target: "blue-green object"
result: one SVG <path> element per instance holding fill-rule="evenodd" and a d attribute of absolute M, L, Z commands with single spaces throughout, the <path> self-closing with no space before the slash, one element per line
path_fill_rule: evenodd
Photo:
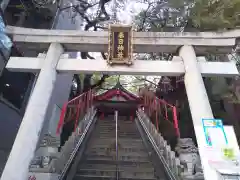
<path fill-rule="evenodd" d="M 8 59 L 8 57 L 10 54 L 11 48 L 13 44 L 10 38 L 6 35 L 5 30 L 5 26 L 2 16 L 0 16 L 0 49 L 4 56 L 6 57 L 3 57 Z"/>
<path fill-rule="evenodd" d="M 208 128 L 217 128 L 221 129 L 222 132 L 224 136 L 224 139 L 227 146 L 228 142 L 226 134 L 224 130 L 223 124 L 221 119 L 207 119 L 203 118 L 202 120 L 203 128 L 205 136 L 206 142 L 208 146 L 212 146 L 212 142 L 213 144 L 211 137 L 210 137 L 208 132 Z"/>

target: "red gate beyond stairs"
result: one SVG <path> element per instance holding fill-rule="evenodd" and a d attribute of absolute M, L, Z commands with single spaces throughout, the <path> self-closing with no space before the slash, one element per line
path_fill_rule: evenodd
<path fill-rule="evenodd" d="M 64 104 L 62 109 L 56 133 L 59 134 L 64 124 L 70 121 L 74 120 L 75 122 L 74 131 L 76 131 L 80 116 L 85 114 L 89 108 L 93 105 L 93 101 L 96 100 L 100 101 L 108 99 L 116 95 L 117 97 L 121 96 L 127 99 L 131 98 L 131 99 L 135 98 L 139 99 L 141 104 L 138 106 L 143 107 L 144 107 L 144 111 L 150 118 L 154 113 L 155 119 L 155 123 L 154 123 L 158 131 L 159 131 L 159 118 L 160 116 L 164 118 L 164 120 L 168 121 L 174 127 L 177 137 L 180 137 L 180 133 L 179 129 L 178 124 L 177 110 L 175 106 L 167 103 L 165 100 L 157 98 L 154 94 L 154 96 L 149 96 L 145 95 L 141 97 L 134 95 L 126 90 L 122 91 L 118 89 L 111 89 L 104 93 L 97 96 L 94 96 L 94 91 L 90 90 L 76 97 L 69 101 Z"/>

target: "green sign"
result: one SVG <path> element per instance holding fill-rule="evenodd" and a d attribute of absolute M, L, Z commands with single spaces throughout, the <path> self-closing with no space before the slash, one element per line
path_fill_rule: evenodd
<path fill-rule="evenodd" d="M 225 158 L 231 160 L 235 159 L 235 155 L 234 150 L 233 148 L 223 148 L 223 154 Z"/>

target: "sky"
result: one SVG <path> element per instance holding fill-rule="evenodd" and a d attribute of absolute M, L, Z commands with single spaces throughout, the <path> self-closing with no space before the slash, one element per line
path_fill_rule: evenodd
<path fill-rule="evenodd" d="M 121 9 L 118 9 L 117 15 L 117 19 L 123 24 L 130 24 L 133 22 L 134 16 L 136 16 L 142 10 L 147 8 L 147 4 L 137 2 L 137 0 L 126 0 L 125 6 Z M 56 29 L 61 29 L 70 30 L 81 29 L 83 25 L 81 19 L 77 17 L 78 18 L 71 19 L 71 17 L 75 14 L 71 9 L 67 9 L 67 10 L 61 12 L 59 16 L 59 19 L 56 26 Z M 66 7 L 71 5 L 75 5 L 77 2 L 77 0 L 64 0 L 62 7 Z M 112 0 L 110 5 L 106 6 L 107 13 L 108 11 L 110 15 L 112 12 L 115 6 L 114 5 L 115 0 Z M 94 6 L 94 8 L 92 8 L 87 12 L 88 14 L 95 13 L 96 13 L 98 6 Z"/>
<path fill-rule="evenodd" d="M 125 8 L 126 9 L 121 10 L 118 14 L 118 19 L 122 21 L 122 23 L 126 24 L 130 25 L 133 21 L 134 16 L 135 16 L 142 11 L 142 10 L 147 8 L 147 5 L 143 3 L 139 3 L 134 0 L 127 0 L 127 2 Z"/>

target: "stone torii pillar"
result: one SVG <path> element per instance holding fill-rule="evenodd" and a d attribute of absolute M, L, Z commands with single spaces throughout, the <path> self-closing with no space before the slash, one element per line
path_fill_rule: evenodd
<path fill-rule="evenodd" d="M 23 180 L 27 179 L 28 169 L 30 163 L 34 155 L 35 151 L 42 128 L 50 99 L 54 86 L 56 79 L 57 74 L 56 67 L 61 55 L 63 51 L 61 44 L 55 43 L 51 43 L 47 53 L 36 83 L 35 89 L 32 94 L 29 100 L 27 108 L 20 127 L 14 143 L 10 154 L 1 178 L 1 180 Z"/>
<path fill-rule="evenodd" d="M 204 149 L 206 146 L 204 137 L 205 137 L 203 129 L 202 119 L 214 119 L 213 113 L 211 107 L 206 90 L 203 80 L 202 75 L 199 68 L 200 68 L 197 62 L 197 58 L 193 46 L 186 46 L 186 45 L 181 47 L 179 53 L 180 57 L 182 57 L 185 69 L 184 81 L 187 95 L 190 109 L 198 146 L 198 148 L 201 158 L 201 162 L 204 174 L 204 180 L 218 180 L 219 178 L 217 171 L 212 168 L 208 162 Z"/>
<path fill-rule="evenodd" d="M 179 54 L 181 58 L 182 57 L 185 69 L 184 81 L 186 89 L 189 104 L 191 112 L 194 125 L 197 125 L 202 124 L 201 118 L 214 118 L 205 87 L 200 70 L 199 69 L 197 62 L 197 58 L 193 47 L 191 46 L 183 46 L 180 50 Z"/>
<path fill-rule="evenodd" d="M 214 118 L 210 104 L 205 87 L 200 70 L 199 69 L 197 62 L 197 58 L 193 47 L 191 46 L 182 46 L 179 52 L 180 57 L 182 57 L 185 69 L 184 82 L 189 104 L 189 106 L 191 114 L 195 132 L 199 149 L 200 156 L 203 157 L 202 156 L 201 151 L 201 147 L 204 147 L 204 144 L 201 144 L 202 140 L 198 139 L 204 137 L 203 131 L 197 131 L 199 130 L 195 127 L 202 127 L 202 118 L 207 118 L 212 119 Z M 205 180 L 216 179 L 218 178 L 212 176 L 216 176 L 216 172 L 211 172 L 212 170 L 210 168 L 206 168 L 206 165 L 209 166 L 208 164 L 203 162 L 202 158 L 201 159 L 202 165 L 204 170 L 204 174 Z M 208 171 L 209 170 L 211 174 L 211 176 Z"/>

